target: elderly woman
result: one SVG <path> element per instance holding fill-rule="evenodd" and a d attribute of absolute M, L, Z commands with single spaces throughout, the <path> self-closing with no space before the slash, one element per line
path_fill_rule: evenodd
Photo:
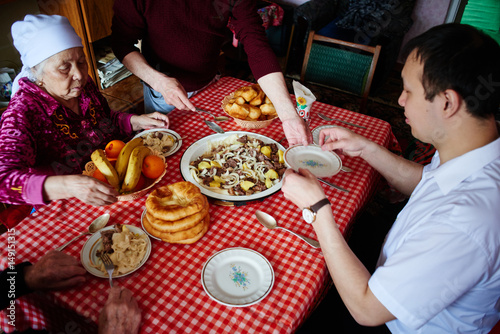
<path fill-rule="evenodd" d="M 103 148 L 109 140 L 126 138 L 137 130 L 159 127 L 168 127 L 168 116 L 158 113 L 139 116 L 110 110 L 106 101 L 88 75 L 88 68 L 81 41 L 67 19 L 61 16 L 27 15 L 23 21 L 15 22 L 12 27 L 13 43 L 21 55 L 23 69 L 17 77 L 13 86 L 13 97 L 0 122 L 0 203 L 43 205 L 53 200 L 75 197 L 86 203 L 94 205 L 106 205 L 116 202 L 118 194 L 114 188 L 91 177 L 82 175 L 82 171 L 92 152 L 98 148 Z"/>

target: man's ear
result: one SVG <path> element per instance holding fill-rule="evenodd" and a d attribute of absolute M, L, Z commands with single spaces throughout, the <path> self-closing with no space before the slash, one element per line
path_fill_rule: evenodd
<path fill-rule="evenodd" d="M 460 110 L 463 105 L 464 102 L 462 98 L 456 91 L 451 89 L 447 89 L 442 93 L 444 100 L 443 112 L 444 117 L 448 118 L 453 116 L 454 115 Z"/>

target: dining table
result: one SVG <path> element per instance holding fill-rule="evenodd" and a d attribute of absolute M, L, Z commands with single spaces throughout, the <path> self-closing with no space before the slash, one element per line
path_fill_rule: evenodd
<path fill-rule="evenodd" d="M 281 226 L 308 237 L 317 240 L 313 227 L 303 220 L 301 211 L 278 190 L 266 198 L 245 202 L 222 202 L 209 199 L 210 226 L 205 235 L 194 244 L 175 244 L 151 239 L 151 252 L 148 259 L 139 269 L 128 275 L 113 279 L 113 283 L 131 290 L 142 312 L 140 333 L 294 333 L 319 303 L 332 284 L 321 248 L 314 248 L 294 235 L 278 229 L 266 229 L 256 219 L 255 212 L 259 210 L 273 215 Z M 52 201 L 27 217 L 0 237 L 2 270 L 14 259 L 7 257 L 7 247 L 14 245 L 15 263 L 27 261 L 34 263 L 47 252 L 56 248 L 83 232 L 95 218 L 106 213 L 110 215 L 108 226 L 118 223 L 141 228 L 141 219 L 149 193 L 139 198 L 99 207 L 88 205 L 75 198 Z M 71 327 L 74 332 L 94 332 L 101 310 L 106 302 L 110 288 L 108 280 L 88 273 L 84 284 L 59 291 L 36 292 L 16 299 L 15 310 L 4 310 L 0 316 L 1 327 L 7 334 L 14 330 L 13 323 L 19 329 L 30 327 L 34 329 L 49 328 L 59 322 L 65 328 Z M 217 252 L 232 248 L 245 249 L 258 253 L 270 263 L 274 277 L 270 291 L 261 301 L 243 307 L 223 304 L 211 298 L 204 289 L 201 281 L 203 266 Z M 382 177 L 360 157 L 343 157 L 342 164 L 352 169 L 351 173 L 342 171 L 324 179 L 350 191 L 344 192 L 324 184 L 323 189 L 330 202 L 336 223 L 346 237 L 357 215 L 372 197 L 380 183 Z M 316 101 L 311 108 L 310 130 L 326 124 L 342 126 L 388 148 L 397 147 L 398 143 L 392 132 L 390 124 L 383 120 Z M 182 146 L 176 153 L 166 158 L 166 173 L 155 188 L 174 183 L 184 181 L 180 169 L 180 162 L 186 149 L 201 139 L 213 133 L 204 123 L 204 119 L 213 120 L 211 116 L 183 110 L 175 110 L 169 114 L 170 128 L 182 137 Z M 224 77 L 190 99 L 193 105 L 219 116 L 226 115 L 220 104 L 225 96 L 250 83 L 233 77 Z M 217 123 L 226 131 L 248 131 L 279 141 L 285 138 L 281 120 L 275 119 L 268 127 L 257 129 L 243 129 L 232 120 Z M 61 251 L 79 259 L 88 235 L 75 241 Z M 328 122 L 317 117 L 318 113 L 364 126 L 364 129 L 333 121 Z"/>

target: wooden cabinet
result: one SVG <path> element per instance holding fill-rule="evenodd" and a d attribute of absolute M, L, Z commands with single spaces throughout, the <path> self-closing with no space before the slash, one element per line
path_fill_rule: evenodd
<path fill-rule="evenodd" d="M 113 14 L 113 6 L 114 0 L 61 0 L 55 1 L 37 0 L 41 13 L 52 15 L 56 14 L 67 17 L 77 33 L 82 39 L 84 49 L 89 65 L 89 74 L 100 88 L 100 81 L 97 69 L 97 60 L 94 51 L 94 44 L 100 40 L 111 35 L 111 25 Z"/>

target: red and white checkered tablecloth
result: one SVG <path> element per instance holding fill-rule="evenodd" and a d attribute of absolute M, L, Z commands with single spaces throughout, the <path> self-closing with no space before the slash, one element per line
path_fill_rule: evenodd
<path fill-rule="evenodd" d="M 210 204 L 211 226 L 205 236 L 195 244 L 189 245 L 170 244 L 152 239 L 152 253 L 146 264 L 134 273 L 113 281 L 132 290 L 142 310 L 142 322 L 141 333 L 248 333 L 292 333 L 299 327 L 330 283 L 330 279 L 321 250 L 312 248 L 300 239 L 281 230 L 267 230 L 253 217 L 256 209 L 273 214 L 282 226 L 316 239 L 313 227 L 304 222 L 299 210 L 279 192 L 267 198 L 242 206 L 222 206 Z M 16 263 L 27 261 L 35 262 L 46 252 L 59 246 L 83 231 L 94 218 L 107 212 L 111 215 L 110 224 L 118 223 L 139 226 L 147 195 L 134 201 L 121 202 L 105 207 L 94 207 L 73 199 L 56 201 L 40 209 L 16 226 L 14 239 L 7 240 L 8 233 L 0 236 L 1 255 L 5 264 L 8 244 L 15 243 Z M 259 252 L 270 261 L 275 273 L 275 283 L 269 295 L 259 303 L 243 308 L 224 306 L 212 300 L 204 291 L 200 279 L 203 265 L 212 254 L 230 247 L 245 247 Z M 351 174 L 342 172 L 326 180 L 350 190 L 348 194 L 324 185 L 325 193 L 332 203 L 334 216 L 342 231 L 346 229 L 374 190 L 380 176 L 360 158 L 347 158 L 342 162 L 354 170 Z M 72 289 L 45 294 L 57 304 L 95 322 L 107 298 L 109 287 L 108 280 L 88 275 L 86 284 Z M 324 122 L 314 114 L 318 112 L 368 127 L 364 129 L 347 127 L 379 144 L 388 147 L 397 143 L 389 124 L 384 121 L 315 101 L 312 107 L 311 129 L 319 125 L 340 123 Z M 181 150 L 168 158 L 167 173 L 160 185 L 182 181 L 179 165 L 183 153 L 192 143 L 213 132 L 204 124 L 200 115 L 185 111 L 175 111 L 171 116 L 171 128 L 185 138 Z M 235 78 L 225 77 L 191 99 L 194 105 L 222 116 L 221 100 L 236 89 L 249 83 Z M 18 327 L 30 326 L 36 329 L 47 326 L 49 316 L 27 298 L 18 298 L 14 321 Z M 284 137 L 281 121 L 275 120 L 269 127 L 253 131 L 277 140 Z M 79 258 L 86 236 L 66 247 L 64 252 Z M 14 329 L 9 324 L 8 312 L 3 311 L 0 316 L 2 327 L 7 333 Z M 241 130 L 232 120 L 220 124 L 226 131 Z"/>

